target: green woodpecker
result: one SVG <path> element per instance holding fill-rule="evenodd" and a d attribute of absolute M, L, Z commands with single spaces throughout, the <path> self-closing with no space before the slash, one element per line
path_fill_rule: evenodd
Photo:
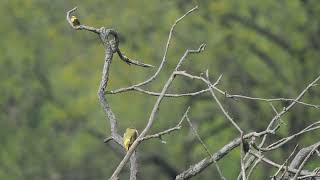
<path fill-rule="evenodd" d="M 79 19 L 75 16 L 71 16 L 71 18 L 70 18 L 73 25 L 74 26 L 79 26 L 80 24 L 80 23 Z"/>
<path fill-rule="evenodd" d="M 131 128 L 127 128 L 126 131 L 123 136 L 123 143 L 126 151 L 128 151 L 130 147 L 136 139 L 138 136 L 138 131 L 135 129 Z"/>

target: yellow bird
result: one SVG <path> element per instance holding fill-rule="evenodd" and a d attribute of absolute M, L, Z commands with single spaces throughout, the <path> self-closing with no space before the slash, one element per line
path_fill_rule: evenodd
<path fill-rule="evenodd" d="M 75 16 L 71 16 L 71 18 L 70 18 L 73 25 L 74 26 L 79 26 L 80 24 L 80 23 L 79 19 Z"/>
<path fill-rule="evenodd" d="M 123 136 L 123 143 L 126 151 L 128 151 L 130 147 L 137 138 L 138 136 L 138 131 L 135 129 L 131 128 L 127 128 L 126 131 Z"/>

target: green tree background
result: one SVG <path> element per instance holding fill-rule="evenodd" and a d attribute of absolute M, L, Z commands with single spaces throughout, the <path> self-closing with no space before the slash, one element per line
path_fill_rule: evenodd
<path fill-rule="evenodd" d="M 148 89 L 155 91 L 159 91 L 178 59 L 187 48 L 194 48 L 204 41 L 207 45 L 206 52 L 188 59 L 183 68 L 198 75 L 208 69 L 213 80 L 223 73 L 220 87 L 230 93 L 270 98 L 275 97 L 295 98 L 301 90 L 319 74 L 320 37 L 320 3 L 316 0 L 303 0 L 265 1 L 253 0 L 241 1 L 233 0 L 173 1 L 119 0 L 101 1 L 95 0 L 83 2 L 59 0 L 55 1 L 41 0 L 1 0 L 0 5 L 0 83 L 0 179 L 16 180 L 25 179 L 41 180 L 46 179 L 104 179 L 109 176 L 122 158 L 119 147 L 103 144 L 103 138 L 109 135 L 109 125 L 98 102 L 97 93 L 103 62 L 104 50 L 96 36 L 86 32 L 72 30 L 65 20 L 65 12 L 78 5 L 78 16 L 83 23 L 97 27 L 103 26 L 116 28 L 121 34 L 121 48 L 128 56 L 156 66 L 160 63 L 170 27 L 175 19 L 194 6 L 199 5 L 200 10 L 188 17 L 177 27 L 168 56 L 168 62 L 160 76 Z M 156 132 L 173 126 L 177 123 L 187 107 L 191 106 L 190 116 L 212 153 L 239 134 L 225 118 L 208 93 L 197 97 L 167 98 L 161 106 L 159 115 L 151 131 Z M 206 156 L 205 152 L 190 133 L 186 124 L 181 131 L 164 137 L 166 145 L 155 139 L 142 144 L 137 148 L 140 153 L 140 179 L 172 179 L 174 175 Z M 155 99 L 136 92 L 108 96 L 110 103 L 118 118 L 121 133 L 128 127 L 134 127 L 140 130 L 144 127 Z M 253 101 L 235 101 L 219 96 L 228 111 L 246 132 L 263 130 L 274 114 L 268 103 Z M 155 69 L 145 69 L 125 64 L 116 56 L 112 66 L 109 90 L 134 84 L 145 79 L 153 73 Z M 297 131 L 320 118 L 319 110 L 298 105 L 283 118 L 287 125 L 281 126 L 276 138 L 280 138 Z M 281 162 L 287 157 L 288 151 L 298 143 L 301 147 L 311 144 L 320 138 L 318 131 L 301 137 L 269 155 L 271 159 Z M 239 148 L 218 162 L 227 179 L 233 179 L 239 174 Z M 205 88 L 204 84 L 179 78 L 169 92 L 190 92 Z M 254 179 L 266 179 L 276 170 L 261 164 L 253 175 Z M 308 103 L 319 104 L 320 91 L 318 86 L 308 92 L 303 100 Z M 214 179 L 219 177 L 213 165 L 193 179 Z M 320 165 L 320 158 L 311 160 L 307 167 L 311 169 Z M 280 110 L 287 103 L 281 102 L 273 104 Z M 126 180 L 128 168 L 120 176 Z"/>

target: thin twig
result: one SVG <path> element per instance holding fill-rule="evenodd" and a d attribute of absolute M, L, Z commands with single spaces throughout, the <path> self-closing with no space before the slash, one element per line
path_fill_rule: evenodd
<path fill-rule="evenodd" d="M 279 167 L 277 172 L 273 175 L 274 178 L 278 177 L 277 176 L 280 172 L 284 166 L 287 166 L 289 159 L 292 157 L 296 150 L 298 146 L 299 145 L 296 145 L 291 153 L 281 166 L 282 167 Z M 283 174 L 284 176 L 285 172 L 285 170 Z"/>
<path fill-rule="evenodd" d="M 187 93 L 175 94 L 167 93 L 163 96 L 167 97 L 170 97 L 175 98 L 189 96 L 195 96 L 203 94 L 209 91 L 210 90 L 208 87 L 207 89 L 203 89 L 198 91 Z M 134 90 L 134 91 L 149 95 L 154 96 L 159 96 L 160 94 L 161 93 L 145 90 L 139 87 L 133 87 L 132 90 Z M 118 94 L 112 91 L 107 91 L 106 94 Z M 123 91 L 126 92 L 130 92 L 128 91 Z"/>
<path fill-rule="evenodd" d="M 303 152 L 301 151 L 295 156 L 299 158 L 295 158 L 293 161 L 294 164 L 294 161 L 300 161 L 296 159 L 302 159 L 304 156 L 304 160 L 301 163 L 293 179 L 294 180 L 296 180 L 298 176 L 299 176 L 302 169 L 311 156 L 315 151 L 316 149 L 320 147 L 320 142 L 318 142 L 316 143 L 311 146 L 308 146 L 310 147 L 304 149 L 305 151 Z M 292 163 L 290 166 L 293 167 Z M 307 154 L 305 157 L 306 152 Z M 297 162 L 296 164 L 298 164 Z M 303 153 L 300 153 L 301 152 Z"/>
<path fill-rule="evenodd" d="M 158 75 L 162 69 L 165 63 L 166 63 L 168 50 L 170 45 L 173 33 L 177 24 L 182 20 L 188 15 L 197 10 L 198 8 L 198 6 L 195 6 L 195 7 L 191 9 L 182 16 L 175 21 L 170 30 L 164 53 L 162 60 L 156 72 L 150 77 L 146 80 L 140 83 L 130 86 L 131 87 L 122 88 L 115 90 L 109 92 L 114 93 L 116 93 L 133 90 L 135 86 L 136 87 L 137 87 L 145 85 L 153 81 Z M 161 95 L 160 93 L 159 97 Z"/>
<path fill-rule="evenodd" d="M 285 144 L 295 138 L 305 133 L 316 130 L 320 128 L 320 121 L 316 121 L 318 122 L 313 123 L 302 130 L 292 135 L 281 139 L 276 142 L 275 142 L 271 144 L 268 147 L 264 148 L 260 148 L 259 146 L 259 150 L 264 151 L 269 151 L 274 150 Z"/>
<path fill-rule="evenodd" d="M 130 65 L 132 64 L 138 66 L 149 68 L 153 68 L 154 66 L 149 64 L 143 63 L 133 59 L 131 59 L 126 56 L 125 56 L 123 52 L 122 53 L 119 47 L 117 50 L 117 54 L 119 55 L 120 59 L 124 61 L 125 62 Z"/>
<path fill-rule="evenodd" d="M 181 125 L 184 120 L 186 117 L 190 109 L 190 107 L 188 107 L 187 110 L 186 110 L 178 124 L 174 127 L 168 129 L 158 133 L 150 135 L 146 135 L 146 136 L 138 140 L 141 142 L 152 138 L 160 138 L 164 135 L 168 134 L 174 131 L 179 130 L 181 129 Z"/>
<path fill-rule="evenodd" d="M 279 168 L 280 168 L 283 170 L 287 168 L 288 170 L 288 172 L 293 173 L 295 173 L 299 171 L 296 169 L 291 168 L 287 166 L 282 166 L 282 169 L 281 166 L 281 165 L 274 162 L 259 154 L 255 152 L 251 151 L 249 153 L 253 155 L 258 158 L 259 158 L 264 162 L 274 167 Z M 300 172 L 302 173 L 300 174 L 305 175 L 310 175 L 311 173 L 311 172 L 304 170 Z"/>
<path fill-rule="evenodd" d="M 227 144 L 225 145 L 215 153 L 212 156 L 212 157 L 209 156 L 203 159 L 197 163 L 192 165 L 187 169 L 182 172 L 176 176 L 176 180 L 179 180 L 188 179 L 195 176 L 201 172 L 215 161 L 217 162 L 218 161 L 230 152 L 241 144 L 242 138 L 240 137 L 238 137 L 231 141 Z M 244 134 L 243 139 L 248 139 L 252 137 L 260 137 L 268 133 L 272 133 L 269 131 L 263 131 L 258 133 L 256 132 L 252 132 L 245 135 Z"/>
<path fill-rule="evenodd" d="M 213 157 L 209 150 L 203 141 L 200 136 L 197 132 L 197 131 L 193 126 L 187 114 L 186 119 L 187 121 L 194 134 L 197 138 L 207 153 L 211 158 Z M 214 163 L 221 178 L 221 179 L 225 180 L 225 177 L 224 177 L 220 168 L 216 161 L 214 161 Z"/>
<path fill-rule="evenodd" d="M 225 96 L 226 98 L 235 99 L 241 99 L 257 101 L 272 102 L 280 101 L 287 102 L 295 102 L 302 105 L 313 108 L 320 109 L 320 105 L 317 105 L 308 103 L 294 99 L 290 98 L 265 98 L 253 97 L 242 95 L 234 94 L 230 94 L 214 86 L 214 90 Z M 155 92 L 138 88 L 143 85 L 135 85 L 130 87 L 122 88 L 106 92 L 108 94 L 114 94 L 123 93 L 131 91 L 135 91 L 149 95 L 154 96 L 159 96 L 160 94 L 159 92 Z M 165 94 L 165 97 L 172 97 L 177 98 L 175 97 L 194 96 L 199 95 L 207 92 L 211 89 L 208 88 L 206 89 L 200 90 L 196 92 L 190 93 L 183 93 L 169 94 Z M 192 79 L 195 79 L 202 80 L 201 77 L 192 75 L 185 73 L 187 74 L 183 74 L 183 75 Z"/>
<path fill-rule="evenodd" d="M 249 171 L 247 176 L 247 180 L 248 178 L 249 180 L 252 173 L 257 166 L 262 160 L 262 158 L 258 158 L 254 163 L 250 170 Z M 242 177 L 241 173 L 240 172 L 239 177 Z M 251 151 L 250 149 L 249 151 Z"/>
<path fill-rule="evenodd" d="M 271 129 L 271 128 L 276 120 L 281 119 L 282 114 L 283 115 L 291 109 L 295 104 L 300 102 L 300 100 L 304 95 L 310 88 L 315 86 L 316 82 L 320 79 L 320 74 L 316 79 L 309 84 L 308 85 L 297 97 L 298 98 L 293 99 L 293 100 L 290 105 L 286 107 L 279 113 L 274 109 L 276 113 L 276 114 L 272 119 L 269 124 L 267 128 L 267 130 Z M 262 148 L 263 145 L 266 139 L 267 134 L 266 136 L 265 134 L 262 141 L 258 147 L 260 150 L 267 151 L 272 149 L 270 149 Z M 292 136 L 291 138 L 281 139 L 285 142 L 282 142 L 281 140 L 276 143 L 282 143 L 278 145 L 280 146 L 284 144 L 292 139 L 296 137 L 296 136 Z M 255 158 L 250 158 L 246 164 L 245 170 L 246 169 L 257 159 Z M 239 95 L 239 97 L 243 98 L 247 98 L 253 100 L 267 100 L 265 99 L 257 98 L 253 98 Z M 280 124 L 273 129 L 273 131 L 276 131 Z M 274 149 L 278 148 L 278 146 L 274 148 Z M 315 129 L 310 129 L 310 131 L 313 130 Z M 301 134 L 297 134 L 297 137 L 299 135 Z M 237 176 L 240 177 L 240 176 L 241 175 Z M 272 101 L 267 101 L 270 102 Z M 238 180 L 240 179 L 239 177 Z M 228 96 L 227 94 L 226 96 Z M 281 99 L 280 97 L 279 99 Z M 304 104 L 303 102 L 302 104 Z M 271 103 L 270 105 L 272 105 Z M 284 141 L 285 140 L 287 141 Z"/>
<path fill-rule="evenodd" d="M 72 22 L 71 21 L 70 17 L 72 13 L 74 13 L 77 9 L 77 7 L 74 7 L 74 8 L 68 11 L 66 17 L 66 19 L 69 24 L 73 29 L 78 30 L 85 30 L 96 33 L 96 34 L 100 34 L 101 33 L 100 29 L 89 26 L 83 25 L 82 24 L 78 26 L 74 26 Z"/>
<path fill-rule="evenodd" d="M 217 97 L 216 96 L 214 92 L 212 87 L 214 87 L 211 83 L 209 79 L 208 70 L 206 72 L 206 76 L 207 80 L 203 82 L 207 83 L 208 87 L 211 88 L 210 91 L 212 96 L 216 102 L 227 119 L 232 123 L 235 128 L 239 131 L 241 139 L 240 150 L 240 156 L 241 170 L 243 178 L 243 180 L 246 180 L 246 178 L 243 159 L 244 158 L 243 141 L 243 132 L 239 126 L 238 125 L 230 116 L 226 110 L 224 108 Z M 219 81 L 221 77 L 220 75 L 220 78 L 218 78 Z"/>
<path fill-rule="evenodd" d="M 205 44 L 201 44 L 198 49 L 194 50 L 187 50 L 182 57 L 181 57 L 174 70 L 165 84 L 162 89 L 161 94 L 157 99 L 157 100 L 154 105 L 151 113 L 146 126 L 137 139 L 131 146 L 129 150 L 114 172 L 113 173 L 110 179 L 113 180 L 117 178 L 119 173 L 126 163 L 133 152 L 140 142 L 140 139 L 142 139 L 150 129 L 154 122 L 156 115 L 158 112 L 161 101 L 162 102 L 164 95 L 170 86 L 175 77 L 175 73 L 177 72 L 184 61 L 189 54 L 194 54 L 199 53 L 203 51 L 205 47 Z"/>

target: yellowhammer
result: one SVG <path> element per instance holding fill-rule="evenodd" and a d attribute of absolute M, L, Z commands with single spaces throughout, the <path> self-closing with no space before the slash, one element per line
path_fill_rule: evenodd
<path fill-rule="evenodd" d="M 135 129 L 131 128 L 127 128 L 126 131 L 123 136 L 123 140 L 124 146 L 126 151 L 128 151 L 130 147 L 136 139 L 138 136 L 138 131 Z"/>
<path fill-rule="evenodd" d="M 80 23 L 79 19 L 75 16 L 71 16 L 71 18 L 70 18 L 73 25 L 74 26 L 79 26 L 80 24 Z"/>

